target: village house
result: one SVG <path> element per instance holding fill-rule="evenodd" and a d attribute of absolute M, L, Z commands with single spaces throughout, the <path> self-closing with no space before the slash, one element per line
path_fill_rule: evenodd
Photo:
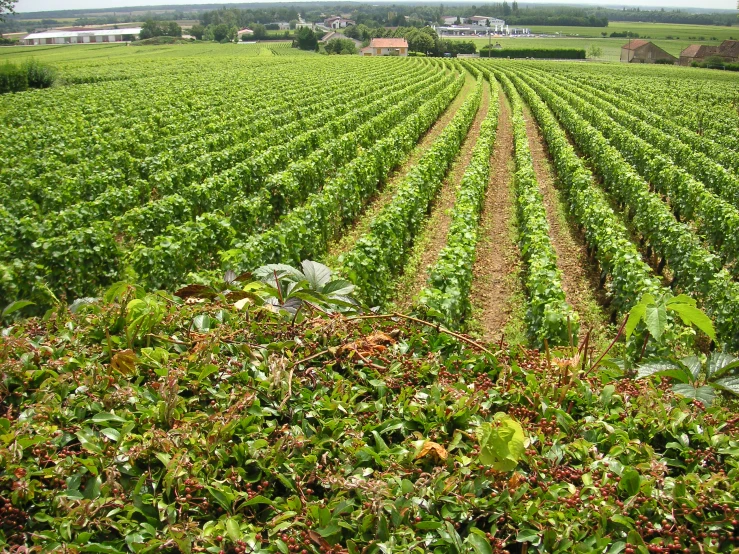
<path fill-rule="evenodd" d="M 442 16 L 442 21 L 444 25 L 464 24 L 466 22 L 465 18 L 464 18 L 457 16 Z M 457 23 L 458 18 L 459 19 L 459 23 Z"/>
<path fill-rule="evenodd" d="M 345 28 L 348 26 L 355 25 L 355 20 L 347 19 L 337 16 L 326 18 L 323 22 L 324 26 L 330 29 L 336 29 Z"/>
<path fill-rule="evenodd" d="M 466 21 L 469 23 L 478 25 L 482 25 L 490 27 L 494 26 L 502 28 L 505 26 L 505 21 L 497 18 L 485 16 L 473 16 Z"/>
<path fill-rule="evenodd" d="M 637 39 L 630 41 L 622 47 L 620 60 L 623 62 L 634 63 L 654 63 L 658 61 L 667 60 L 673 63 L 678 59 L 649 41 Z"/>
<path fill-rule="evenodd" d="M 362 56 L 408 56 L 408 44 L 406 40 L 402 38 L 374 38 L 367 47 L 363 48 L 360 52 Z"/>

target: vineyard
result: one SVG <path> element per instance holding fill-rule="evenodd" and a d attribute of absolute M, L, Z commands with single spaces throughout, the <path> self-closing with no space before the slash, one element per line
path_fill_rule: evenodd
<path fill-rule="evenodd" d="M 739 327 L 739 86 L 736 76 L 694 69 L 499 60 L 293 55 L 287 44 L 90 48 L 77 60 L 54 48 L 38 49 L 41 60 L 59 67 L 61 86 L 0 96 L 0 309 L 5 308 L 0 351 L 3 385 L 0 395 L 0 546 L 76 552 L 513 552 L 729 552 L 739 545 L 737 422 Z M 26 48 L 6 55 L 19 62 Z"/>

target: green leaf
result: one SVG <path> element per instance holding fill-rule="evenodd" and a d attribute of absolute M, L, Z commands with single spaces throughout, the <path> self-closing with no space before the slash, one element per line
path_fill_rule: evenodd
<path fill-rule="evenodd" d="M 732 393 L 739 396 L 739 376 L 731 376 L 717 379 L 712 384 L 724 390 Z"/>
<path fill-rule="evenodd" d="M 519 531 L 516 537 L 516 541 L 520 543 L 529 542 L 533 543 L 538 541 L 539 535 L 538 531 L 531 529 L 524 529 Z"/>
<path fill-rule="evenodd" d="M 475 554 L 493 554 L 492 548 L 489 542 L 486 537 L 480 535 L 473 532 L 467 536 L 465 540 L 465 544 L 469 544 Z"/>
<path fill-rule="evenodd" d="M 693 385 L 685 384 L 677 384 L 672 387 L 674 392 L 688 398 L 692 398 L 700 401 L 707 405 L 711 405 L 715 397 L 715 393 L 712 387 L 708 386 L 694 387 Z"/>
<path fill-rule="evenodd" d="M 643 378 L 671 370 L 680 370 L 681 368 L 671 361 L 665 360 L 658 360 L 653 362 L 649 362 L 638 367 L 637 372 L 638 378 Z"/>
<path fill-rule="evenodd" d="M 100 475 L 89 478 L 85 486 L 84 494 L 84 498 L 91 500 L 93 500 L 99 497 L 102 483 Z"/>
<path fill-rule="evenodd" d="M 524 452 L 525 435 L 520 424 L 514 419 L 502 412 L 497 412 L 490 423 L 483 423 L 476 432 L 480 448 L 479 459 L 482 464 L 489 466 L 498 471 L 511 471 L 516 467 L 520 458 Z"/>
<path fill-rule="evenodd" d="M 94 415 L 90 420 L 95 423 L 127 423 L 127 420 L 117 415 L 106 412 L 101 412 Z"/>
<path fill-rule="evenodd" d="M 82 447 L 91 452 L 98 455 L 102 454 L 102 450 L 98 443 L 93 431 L 88 428 L 83 428 L 75 434 L 79 440 Z"/>
<path fill-rule="evenodd" d="M 659 304 L 661 305 L 648 305 L 646 308 L 646 312 L 644 318 L 645 323 L 650 333 L 655 339 L 659 341 L 663 333 L 667 323 L 666 310 L 665 305 Z"/>
<path fill-rule="evenodd" d="M 330 282 L 332 273 L 328 267 L 322 264 L 308 260 L 304 260 L 301 265 L 305 278 L 308 282 L 312 290 L 317 291 L 321 291 L 324 286 Z"/>
<path fill-rule="evenodd" d="M 713 340 L 716 340 L 715 331 L 711 319 L 702 311 L 696 307 L 686 304 L 669 304 L 668 309 L 675 311 L 686 325 L 693 325 L 699 329 L 705 334 Z"/>
<path fill-rule="evenodd" d="M 636 495 L 639 491 L 641 480 L 640 474 L 632 468 L 628 468 L 622 473 L 618 488 L 630 496 Z"/>
<path fill-rule="evenodd" d="M 239 524 L 237 520 L 233 517 L 229 517 L 226 521 L 226 531 L 230 539 L 235 542 L 241 539 L 241 532 Z"/>
<path fill-rule="evenodd" d="M 193 328 L 200 332 L 208 332 L 211 328 L 211 317 L 207 314 L 199 314 L 193 318 Z"/>
<path fill-rule="evenodd" d="M 26 307 L 31 305 L 35 305 L 35 303 L 30 301 L 24 300 L 17 300 L 7 305 L 0 315 L 0 318 L 7 316 Z"/>
<path fill-rule="evenodd" d="M 738 366 L 739 366 L 739 359 L 730 354 L 721 352 L 713 352 L 708 359 L 707 370 L 707 375 L 709 379 L 712 377 L 717 377 Z"/>
<path fill-rule="evenodd" d="M 244 506 L 251 506 L 261 504 L 273 505 L 273 502 L 269 499 L 261 495 L 257 495 L 242 504 Z"/>
<path fill-rule="evenodd" d="M 692 381 L 697 380 L 700 374 L 702 368 L 702 364 L 700 360 L 697 356 L 689 356 L 680 360 L 681 364 L 685 366 L 692 376 Z"/>
<path fill-rule="evenodd" d="M 641 319 L 643 318 L 646 311 L 646 305 L 641 303 L 637 304 L 630 310 L 629 315 L 625 329 L 625 335 L 627 339 L 630 337 Z"/>

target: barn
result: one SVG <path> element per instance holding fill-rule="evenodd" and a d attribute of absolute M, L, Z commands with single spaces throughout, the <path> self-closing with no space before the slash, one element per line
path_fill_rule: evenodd
<path fill-rule="evenodd" d="M 715 46 L 693 44 L 684 49 L 680 54 L 679 65 L 684 66 L 690 66 L 693 61 L 701 61 L 709 56 L 717 54 L 718 48 Z"/>
<path fill-rule="evenodd" d="M 653 63 L 664 60 L 673 63 L 677 62 L 677 58 L 649 41 L 636 39 L 630 41 L 621 48 L 621 61 L 631 63 Z"/>
<path fill-rule="evenodd" d="M 107 43 L 131 41 L 137 39 L 141 31 L 140 27 L 134 28 L 66 31 L 56 30 L 34 33 L 28 35 L 22 39 L 22 43 L 29 46 L 40 45 L 88 44 L 91 43 Z"/>

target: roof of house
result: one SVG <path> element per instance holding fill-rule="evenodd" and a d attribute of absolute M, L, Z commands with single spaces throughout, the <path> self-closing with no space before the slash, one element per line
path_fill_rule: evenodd
<path fill-rule="evenodd" d="M 405 48 L 409 46 L 406 40 L 402 38 L 373 38 L 370 43 L 370 47 L 377 48 Z"/>
<path fill-rule="evenodd" d="M 105 29 L 74 31 L 60 31 L 54 30 L 28 34 L 24 39 L 66 38 L 74 38 L 80 36 L 100 36 L 123 35 L 139 35 L 141 31 L 141 27 L 137 27 L 133 28 Z"/>
<path fill-rule="evenodd" d="M 694 44 L 684 49 L 680 54 L 680 57 L 696 58 L 697 57 L 701 58 L 706 56 L 712 54 L 716 53 L 718 47 L 706 45 Z"/>
<path fill-rule="evenodd" d="M 739 57 L 739 41 L 735 40 L 724 40 L 718 48 L 718 53 L 723 56 L 728 57 Z"/>
<path fill-rule="evenodd" d="M 634 39 L 636 40 L 632 40 L 628 43 L 622 46 L 622 50 L 624 48 L 628 50 L 635 50 L 650 43 L 650 41 L 638 39 Z"/>

